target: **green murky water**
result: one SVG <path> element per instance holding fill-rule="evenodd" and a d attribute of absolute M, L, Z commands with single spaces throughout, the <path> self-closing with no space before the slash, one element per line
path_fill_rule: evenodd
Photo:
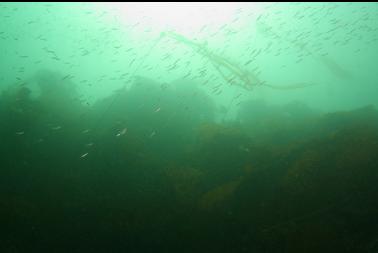
<path fill-rule="evenodd" d="M 378 54 L 378 3 L 27 3 L 0 3 L 0 246 L 1 252 L 378 252 L 378 169 L 378 73 L 376 69 Z"/>

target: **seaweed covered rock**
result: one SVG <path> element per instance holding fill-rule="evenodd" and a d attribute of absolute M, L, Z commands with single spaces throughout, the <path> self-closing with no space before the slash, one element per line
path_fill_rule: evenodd
<path fill-rule="evenodd" d="M 310 138 L 314 130 L 313 126 L 320 114 L 303 103 L 295 101 L 285 105 L 270 105 L 263 101 L 259 100 L 247 100 L 241 104 L 237 118 L 240 123 L 242 128 L 246 130 L 255 143 L 264 144 L 268 143 L 276 145 L 287 145 L 292 142 Z"/>
<path fill-rule="evenodd" d="M 296 154 L 296 158 L 288 168 L 288 172 L 285 178 L 285 184 L 289 187 L 295 189 L 296 193 L 307 194 L 320 195 L 337 198 L 338 194 L 355 189 L 360 189 L 366 185 L 370 185 L 367 181 L 377 177 L 378 173 L 376 169 L 378 164 L 377 156 L 378 144 L 378 127 L 358 124 L 354 120 L 352 124 L 343 124 L 341 129 L 316 141 L 307 144 Z"/>
<path fill-rule="evenodd" d="M 49 117 L 48 121 L 63 122 L 73 122 L 80 118 L 89 109 L 82 103 L 80 94 L 78 93 L 76 85 L 71 79 L 73 76 L 61 74 L 60 73 L 48 70 L 41 70 L 32 76 L 29 81 L 33 88 L 33 95 L 40 104 L 43 109 L 46 118 Z"/>
<path fill-rule="evenodd" d="M 203 188 L 204 178 L 204 173 L 200 170 L 195 168 L 189 167 L 167 167 L 164 171 L 166 176 L 167 176 L 170 184 L 173 188 L 176 198 L 177 203 L 181 205 L 187 206 L 194 207 L 201 193 Z"/>
<path fill-rule="evenodd" d="M 254 165 L 254 169 L 246 175 L 227 201 L 222 207 L 231 210 L 238 223 L 249 224 L 251 234 L 255 234 L 264 249 L 270 252 L 278 252 L 274 249 L 280 245 L 288 243 L 288 252 L 317 252 L 328 249 L 330 243 L 341 247 L 340 252 L 345 252 L 347 238 L 353 238 L 360 241 L 362 236 L 353 235 L 353 228 L 359 224 L 365 226 L 365 235 L 377 228 L 375 224 L 369 224 L 367 220 L 376 210 L 378 203 L 374 197 L 378 194 L 378 188 L 375 183 L 378 179 L 378 137 L 377 112 L 370 107 L 343 113 L 335 113 L 316 118 L 311 138 L 293 142 L 286 146 L 277 145 L 269 142 L 265 145 L 255 144 L 249 146 L 250 153 L 247 164 Z M 208 199 L 208 206 L 216 202 L 217 198 L 209 198 L 220 190 L 214 188 L 204 200 Z M 292 240 L 298 237 L 298 232 L 305 243 L 297 244 Z M 315 248 L 309 245 L 320 240 L 325 240 L 329 243 L 321 244 L 317 243 Z M 342 236 L 337 236 L 340 231 L 344 231 Z M 222 195 L 218 193 L 218 200 Z"/>
<path fill-rule="evenodd" d="M 354 129 L 358 128 L 362 129 L 363 128 L 378 128 L 378 112 L 372 104 L 367 106 L 350 111 L 340 111 L 336 112 L 328 113 L 322 116 L 317 123 L 319 130 L 327 134 L 333 135 L 340 131 L 354 128 Z"/>
<path fill-rule="evenodd" d="M 199 207 L 201 210 L 212 211 L 216 209 L 223 208 L 231 198 L 233 198 L 236 190 L 241 183 L 243 179 L 241 176 L 239 179 L 236 179 L 226 183 L 220 185 L 204 193 L 199 200 Z"/>
<path fill-rule="evenodd" d="M 206 177 L 209 178 L 208 185 L 209 189 L 221 184 L 228 182 L 235 179 L 244 174 L 243 168 L 248 160 L 250 140 L 247 135 L 242 132 L 238 127 L 225 127 L 215 123 L 201 125 L 198 130 L 198 134 L 196 144 L 193 148 L 191 155 L 196 158 L 193 162 L 205 171 Z"/>
<path fill-rule="evenodd" d="M 128 128 L 128 133 L 133 133 L 137 138 L 141 139 L 149 153 L 154 154 L 160 157 L 165 157 L 169 152 L 170 156 L 182 156 L 182 151 L 193 142 L 195 132 L 192 130 L 204 122 L 211 122 L 213 118 L 213 109 L 212 100 L 201 90 L 193 84 L 178 80 L 170 84 L 161 84 L 147 78 L 137 77 L 132 85 L 129 89 L 123 89 L 110 97 L 96 103 L 93 108 L 92 120 L 97 128 L 107 134 L 112 132 L 114 136 L 118 133 L 114 129 L 118 127 L 122 129 Z M 170 161 L 172 157 L 165 158 Z"/>

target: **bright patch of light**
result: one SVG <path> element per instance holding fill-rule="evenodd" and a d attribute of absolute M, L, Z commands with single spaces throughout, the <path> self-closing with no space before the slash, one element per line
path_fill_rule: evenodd
<path fill-rule="evenodd" d="M 222 25 L 230 23 L 240 11 L 246 9 L 251 10 L 255 13 L 259 12 L 261 8 L 261 4 L 255 3 L 213 2 L 150 2 L 146 3 L 140 2 L 128 2 L 126 3 L 102 3 L 102 7 L 111 7 L 122 23 L 130 26 L 135 25 L 133 28 L 134 32 L 139 32 L 149 30 L 154 33 L 158 33 L 164 31 L 171 30 L 191 36 L 203 32 L 209 33 L 214 32 Z"/>

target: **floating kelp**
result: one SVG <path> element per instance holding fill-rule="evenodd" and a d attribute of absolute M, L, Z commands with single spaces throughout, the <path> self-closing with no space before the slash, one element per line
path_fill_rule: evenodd
<path fill-rule="evenodd" d="M 291 85 L 279 86 L 272 85 L 260 80 L 254 72 L 241 68 L 238 64 L 233 62 L 230 60 L 211 51 L 207 47 L 207 43 L 201 43 L 195 42 L 179 34 L 172 32 L 162 32 L 159 39 L 165 36 L 167 36 L 189 46 L 193 49 L 199 54 L 207 58 L 214 67 L 219 73 L 225 81 L 231 85 L 236 84 L 247 90 L 252 90 L 256 86 L 264 86 L 275 89 L 294 89 L 306 87 L 312 85 L 307 83 L 300 83 Z"/>
<path fill-rule="evenodd" d="M 341 79 L 348 80 L 353 79 L 353 74 L 349 71 L 346 69 L 342 67 L 334 60 L 328 56 L 319 56 L 315 57 L 314 55 L 314 59 L 315 58 L 319 61 L 335 76 Z"/>

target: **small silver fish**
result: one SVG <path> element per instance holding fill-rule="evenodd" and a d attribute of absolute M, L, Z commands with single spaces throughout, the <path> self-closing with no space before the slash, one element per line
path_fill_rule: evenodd
<path fill-rule="evenodd" d="M 87 156 L 88 154 L 88 152 L 80 156 L 80 158 L 83 158 Z"/>
<path fill-rule="evenodd" d="M 116 136 L 118 137 L 122 135 L 126 134 L 127 130 L 127 128 L 125 128 L 119 132 Z"/>

